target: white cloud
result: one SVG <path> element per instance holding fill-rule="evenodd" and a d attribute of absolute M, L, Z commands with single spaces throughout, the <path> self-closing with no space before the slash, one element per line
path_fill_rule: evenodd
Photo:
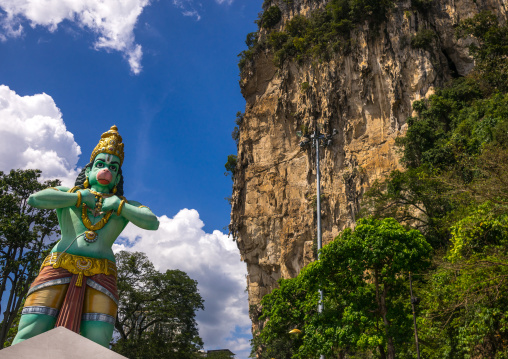
<path fill-rule="evenodd" d="M 171 0 L 174 6 L 181 10 L 182 15 L 190 17 L 195 17 L 198 22 L 201 18 L 200 11 L 197 10 L 198 8 L 202 10 L 203 6 L 199 1 L 193 0 Z M 215 0 L 215 3 L 219 5 L 231 5 L 234 0 Z"/>
<path fill-rule="evenodd" d="M 55 31 L 60 23 L 66 20 L 74 22 L 83 28 L 87 28 L 97 35 L 97 39 L 94 45 L 96 49 L 115 50 L 123 53 L 128 62 L 133 73 L 138 74 L 141 70 L 142 47 L 136 44 L 133 31 L 137 21 L 144 8 L 150 4 L 150 0 L 81 0 L 77 1 L 59 0 L 49 0 L 45 1 L 35 0 L 0 0 L 0 7 L 6 14 L 0 18 L 0 24 L 4 31 L 0 35 L 0 39 L 5 41 L 7 37 L 15 37 L 21 35 L 23 28 L 21 24 L 25 18 L 29 21 L 31 27 L 42 26 L 47 28 L 51 31 Z"/>
<path fill-rule="evenodd" d="M 197 22 L 198 21 L 202 18 L 196 10 L 191 10 L 193 11 L 184 11 L 181 13 L 185 16 L 192 17 L 196 17 Z"/>
<path fill-rule="evenodd" d="M 186 16 L 195 17 L 197 22 L 198 21 L 202 18 L 201 17 L 200 13 L 196 10 L 196 6 L 194 4 L 194 0 L 172 0 L 173 5 L 180 9 L 181 10 L 183 15 Z"/>
<path fill-rule="evenodd" d="M 73 134 L 67 131 L 61 113 L 51 96 L 44 93 L 31 96 L 20 96 L 8 87 L 0 84 L 0 170 L 6 172 L 12 169 L 41 169 L 45 179 L 60 178 L 65 185 L 72 186 L 77 175 L 76 166 L 81 150 L 75 141 Z"/>
<path fill-rule="evenodd" d="M 215 0 L 217 4 L 218 3 L 220 5 L 225 4 L 230 5 L 232 4 L 234 0 Z"/>
<path fill-rule="evenodd" d="M 169 269 L 179 269 L 186 272 L 190 277 L 198 281 L 199 292 L 205 301 L 205 310 L 198 312 L 197 319 L 201 336 L 205 344 L 205 349 L 227 348 L 236 353 L 238 358 L 247 358 L 250 345 L 247 337 L 250 333 L 250 320 L 248 316 L 248 302 L 246 289 L 246 266 L 240 259 L 240 255 L 236 245 L 228 236 L 217 230 L 212 233 L 207 233 L 202 229 L 204 225 L 196 210 L 182 209 L 173 219 L 166 216 L 159 217 L 161 227 L 156 231 L 145 231 L 131 224 L 122 232 L 120 243 L 113 246 L 114 251 L 124 250 L 145 252 L 160 272 Z"/>

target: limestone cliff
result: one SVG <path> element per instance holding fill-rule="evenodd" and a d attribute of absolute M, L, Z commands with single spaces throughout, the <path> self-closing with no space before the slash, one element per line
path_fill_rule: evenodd
<path fill-rule="evenodd" d="M 365 22 L 350 33 L 352 47 L 347 53 L 337 53 L 329 61 L 319 61 L 311 57 L 299 62 L 285 60 L 279 68 L 274 65 L 273 52 L 267 49 L 256 52 L 252 60 L 245 65 L 241 74 L 241 90 L 247 102 L 243 121 L 240 126 L 238 156 L 232 199 L 231 229 L 248 269 L 248 291 L 254 330 L 257 326 L 257 307 L 262 297 L 276 287 L 278 279 L 294 277 L 310 261 L 314 260 L 316 232 L 315 195 L 315 155 L 313 149 L 301 149 L 296 132 L 318 121 L 324 132 L 338 131 L 332 146 L 322 151 L 321 164 L 323 243 L 329 242 L 343 229 L 354 224 L 362 195 L 373 181 L 400 167 L 394 140 L 405 131 L 407 117 L 412 115 L 412 102 L 430 95 L 436 87 L 441 86 L 455 76 L 465 76 L 474 65 L 468 54 L 468 40 L 456 40 L 454 28 L 458 22 L 483 10 L 490 10 L 505 20 L 508 7 L 507 0 L 434 0 L 425 12 L 415 9 L 410 0 L 397 2 L 388 12 L 387 20 L 374 30 Z M 271 5 L 277 5 L 282 10 L 282 20 L 275 26 L 280 31 L 289 19 L 298 14 L 308 16 L 326 5 L 327 0 L 265 0 L 265 10 Z M 436 35 L 428 49 L 411 47 L 411 39 L 422 29 L 431 29 Z M 260 29 L 259 38 L 266 36 L 266 30 Z"/>

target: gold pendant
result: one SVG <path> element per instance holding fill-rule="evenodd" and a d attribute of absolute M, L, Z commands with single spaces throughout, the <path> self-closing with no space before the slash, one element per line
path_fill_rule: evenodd
<path fill-rule="evenodd" d="M 98 236 L 94 231 L 86 231 L 85 234 L 85 238 L 84 238 L 86 242 L 91 243 L 95 242 L 97 240 Z"/>

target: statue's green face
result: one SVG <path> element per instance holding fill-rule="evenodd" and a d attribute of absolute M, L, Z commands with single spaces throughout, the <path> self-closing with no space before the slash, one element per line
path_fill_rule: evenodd
<path fill-rule="evenodd" d="M 87 168 L 86 175 L 91 186 L 98 189 L 111 191 L 115 185 L 119 183 L 121 175 L 119 173 L 121 160 L 117 156 L 104 153 L 100 153 L 95 157 L 92 168 Z"/>

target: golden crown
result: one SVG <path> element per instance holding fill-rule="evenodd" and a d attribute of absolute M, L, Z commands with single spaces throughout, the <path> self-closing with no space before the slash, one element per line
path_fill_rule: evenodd
<path fill-rule="evenodd" d="M 113 125 L 110 130 L 102 134 L 100 141 L 94 149 L 91 155 L 90 161 L 92 163 L 97 154 L 104 153 L 119 156 L 122 166 L 124 158 L 124 145 L 122 142 L 122 137 L 119 135 L 117 126 Z"/>

